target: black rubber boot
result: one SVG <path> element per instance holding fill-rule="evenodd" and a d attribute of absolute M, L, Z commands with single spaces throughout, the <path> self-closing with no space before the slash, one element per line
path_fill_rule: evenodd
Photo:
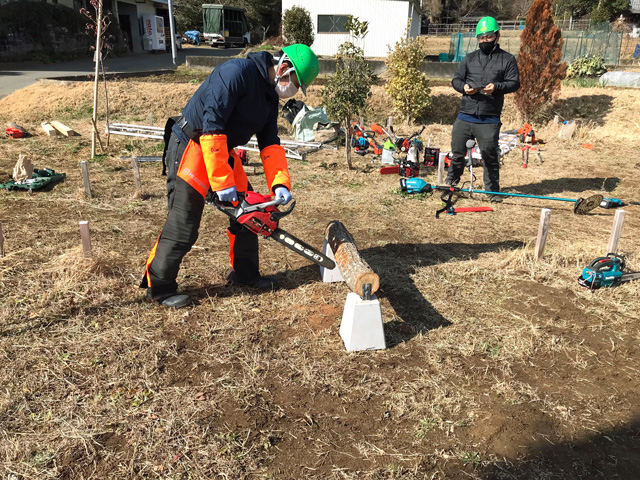
<path fill-rule="evenodd" d="M 238 286 L 248 287 L 260 290 L 273 290 L 277 289 L 278 285 L 276 278 L 272 276 L 261 276 L 259 275 L 251 280 L 247 281 L 238 281 L 236 278 L 236 273 L 231 268 L 228 272 L 226 279 L 228 284 Z"/>
<path fill-rule="evenodd" d="M 176 309 L 185 307 L 191 304 L 191 300 L 189 296 L 184 294 L 179 294 L 176 292 L 167 293 L 154 297 L 151 292 L 151 288 L 147 288 L 147 299 L 158 303 L 165 307 L 172 308 Z"/>

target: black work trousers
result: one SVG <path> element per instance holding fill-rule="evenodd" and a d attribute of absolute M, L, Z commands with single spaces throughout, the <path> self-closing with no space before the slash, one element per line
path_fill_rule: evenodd
<path fill-rule="evenodd" d="M 481 151 L 483 163 L 483 171 L 484 190 L 500 192 L 499 175 L 499 136 L 501 123 L 484 124 L 468 122 L 458 119 L 454 123 L 452 131 L 451 149 L 452 153 L 452 159 L 448 171 L 446 182 L 451 185 L 458 183 L 463 173 L 466 164 L 465 157 L 467 152 L 466 143 L 469 139 L 476 140 Z"/>
<path fill-rule="evenodd" d="M 167 152 L 169 213 L 161 233 L 149 256 L 144 277 L 140 285 L 141 288 L 150 288 L 153 298 L 177 291 L 177 276 L 182 260 L 196 242 L 205 203 L 203 196 L 192 186 L 183 179 L 172 174 L 172 166 L 177 170 L 175 158 L 182 158 L 185 147 L 173 134 Z M 259 277 L 258 239 L 256 235 L 231 218 L 227 234 L 230 244 L 230 264 L 235 273 L 235 281 L 242 283 L 249 283 Z M 230 157 L 229 162 L 233 169 L 234 158 Z M 253 190 L 249 183 L 248 190 Z"/>

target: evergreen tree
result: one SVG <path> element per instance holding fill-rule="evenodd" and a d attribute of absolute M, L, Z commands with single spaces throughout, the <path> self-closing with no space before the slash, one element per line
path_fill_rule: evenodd
<path fill-rule="evenodd" d="M 549 102 L 556 99 L 560 92 L 561 82 L 566 76 L 567 64 L 561 61 L 563 41 L 560 31 L 554 23 L 552 13 L 552 0 L 534 0 L 525 20 L 525 27 L 521 35 L 521 47 L 517 58 L 520 74 L 521 86 L 515 95 L 515 103 L 526 122 L 536 113 Z"/>

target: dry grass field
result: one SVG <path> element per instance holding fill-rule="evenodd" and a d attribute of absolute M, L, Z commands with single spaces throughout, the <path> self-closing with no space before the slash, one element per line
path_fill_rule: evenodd
<path fill-rule="evenodd" d="M 640 467 L 640 281 L 593 292 L 581 289 L 576 281 L 586 263 L 606 252 L 614 211 L 598 209 L 585 216 L 573 215 L 570 203 L 508 198 L 489 213 L 467 213 L 435 219 L 440 199 L 399 195 L 399 176 L 379 174 L 371 155 L 353 158 L 357 169 L 348 171 L 343 152 L 327 149 L 290 162 L 297 208 L 280 226 L 320 249 L 327 222 L 340 219 L 353 235 L 362 255 L 381 278 L 380 298 L 388 350 L 347 353 L 338 332 L 347 289 L 342 283 L 321 283 L 317 267 L 271 240 L 260 240 L 262 273 L 278 275 L 282 290 L 261 294 L 223 284 L 227 261 L 226 216 L 206 208 L 198 242 L 185 259 L 179 277 L 181 288 L 195 298 L 195 306 L 174 312 L 144 301 L 138 285 L 148 253 L 166 217 L 165 187 L 159 163 L 142 163 L 142 190 L 135 191 L 129 156 L 162 154 L 162 142 L 112 135 L 108 152 L 88 162 L 94 198 L 85 199 L 79 161 L 89 160 L 92 84 L 40 82 L 0 100 L 0 122 L 17 122 L 35 135 L 23 140 L 0 139 L 0 181 L 7 181 L 20 152 L 30 157 L 35 166 L 67 173 L 66 182 L 35 193 L 0 191 L 0 216 L 5 238 L 5 256 L 0 258 L 0 477 L 4 479 L 513 479 L 637 478 Z M 572 198 L 598 193 L 640 202 L 639 90 L 564 88 L 556 106 L 535 126 L 537 137 L 546 140 L 542 165 L 533 157 L 525 170 L 518 149 L 505 156 L 501 177 L 504 190 Z M 179 113 L 203 76 L 184 70 L 173 79 L 114 80 L 109 83 L 110 120 L 143 124 Z M 449 86 L 435 86 L 423 139 L 447 151 L 459 99 Z M 640 207 L 628 206 L 619 249 L 631 267 L 640 270 Z M 545 258 L 536 262 L 533 252 L 542 207 L 553 209 Z M 381 86 L 375 88 L 366 122 L 381 122 L 395 112 Z M 77 131 L 78 137 L 45 137 L 39 123 L 56 118 Z M 572 140 L 558 140 L 553 114 L 580 123 Z M 83 258 L 78 226 L 80 220 L 90 220 L 94 257 Z M 504 111 L 504 129 L 520 126 L 511 99 Z M 247 168 L 256 190 L 266 191 L 262 168 Z M 488 205 L 479 194 L 457 205 Z M 319 87 L 311 87 L 307 103 L 317 106 Z M 435 172 L 422 169 L 421 177 L 435 183 Z M 288 138 L 289 126 L 280 118 L 282 138 Z M 396 126 L 399 133 L 411 133 L 417 126 Z M 258 155 L 249 153 L 251 164 L 258 164 Z"/>

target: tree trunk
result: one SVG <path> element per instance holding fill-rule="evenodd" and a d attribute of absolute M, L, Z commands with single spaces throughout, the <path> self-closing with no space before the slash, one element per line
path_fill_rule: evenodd
<path fill-rule="evenodd" d="M 345 150 L 348 167 L 350 170 L 353 168 L 351 160 L 351 140 L 350 125 L 348 117 L 345 121 Z"/>
<path fill-rule="evenodd" d="M 347 284 L 352 291 L 359 295 L 363 296 L 363 286 L 367 284 L 371 284 L 371 295 L 379 289 L 379 278 L 377 274 L 373 272 L 369 266 L 361 257 L 358 251 L 353 238 L 342 223 L 338 221 L 332 221 L 327 226 L 325 230 L 325 238 L 334 253 L 335 261 Z"/>

